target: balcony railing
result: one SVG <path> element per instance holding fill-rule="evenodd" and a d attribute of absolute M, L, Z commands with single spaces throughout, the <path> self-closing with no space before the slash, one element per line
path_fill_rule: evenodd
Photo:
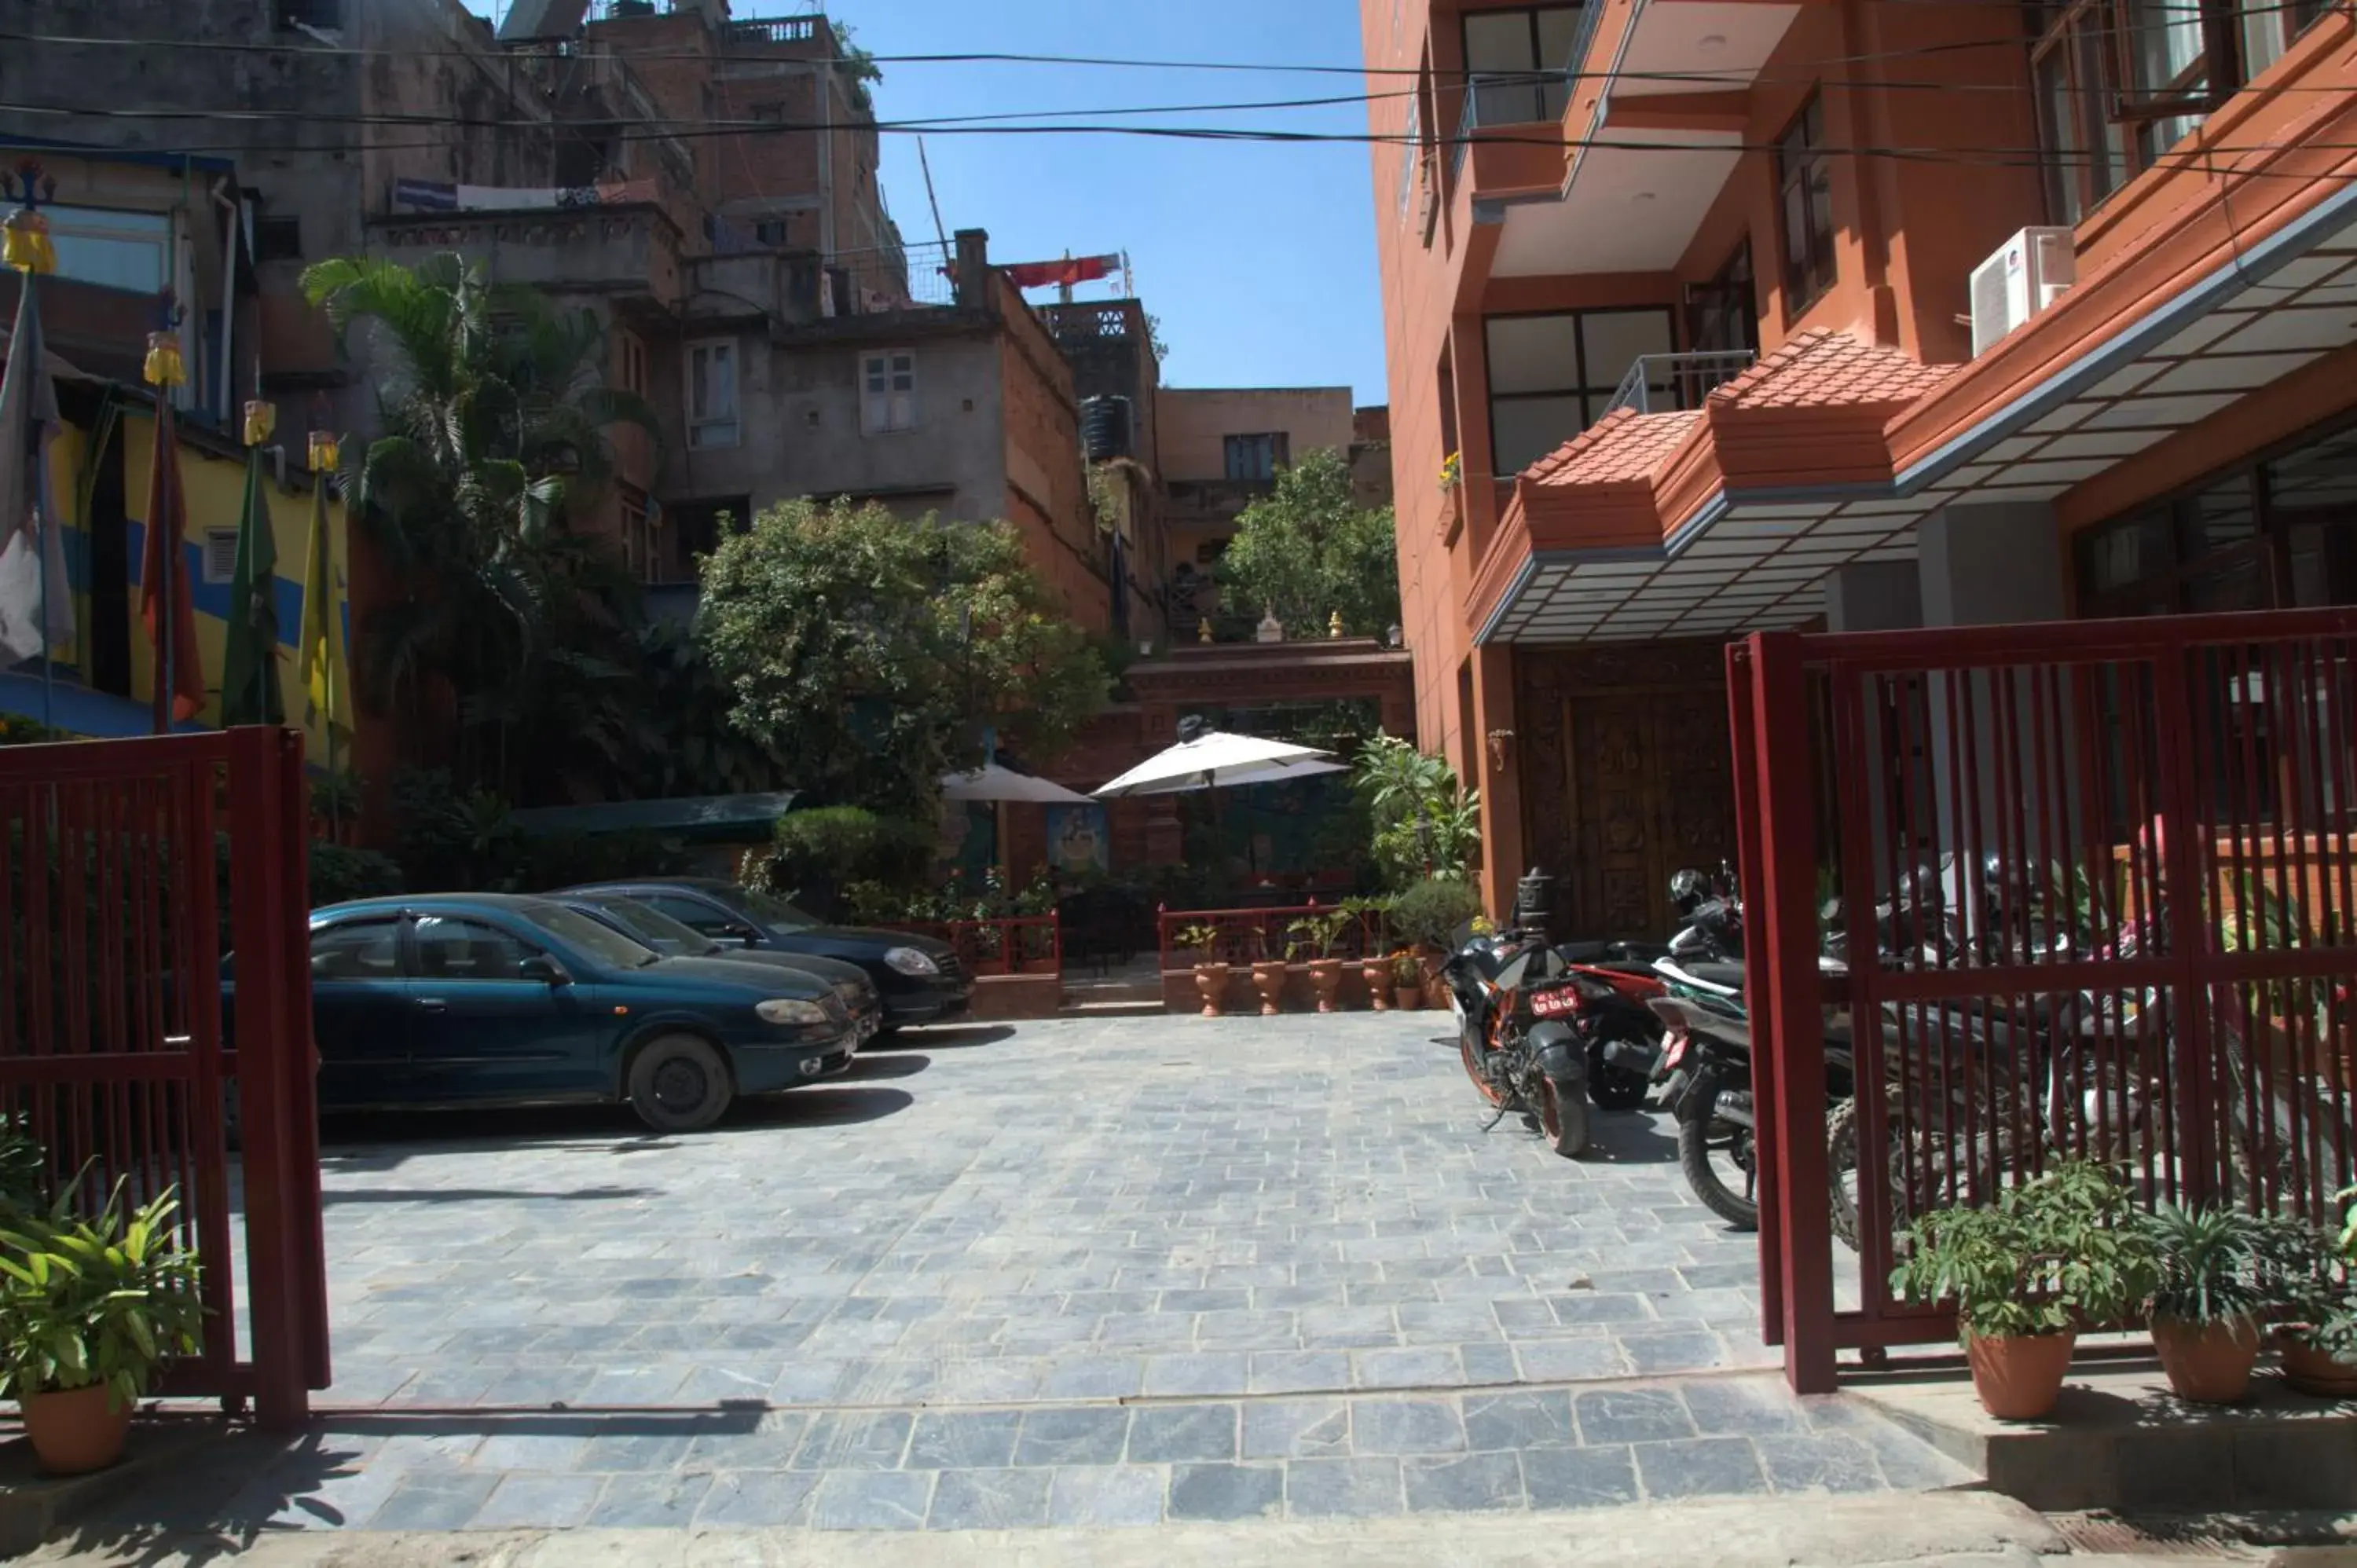
<path fill-rule="evenodd" d="M 1752 364 L 1757 356 L 1751 349 L 1696 351 L 1641 356 L 1631 365 L 1604 413 L 1627 406 L 1646 413 L 1699 407 L 1709 392 L 1738 376 Z"/>

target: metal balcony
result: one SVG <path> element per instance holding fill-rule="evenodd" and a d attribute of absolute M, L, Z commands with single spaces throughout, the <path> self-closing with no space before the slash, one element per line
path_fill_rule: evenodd
<path fill-rule="evenodd" d="M 1627 406 L 1643 413 L 1697 408 L 1711 391 L 1738 376 L 1756 360 L 1756 352 L 1748 349 L 1709 350 L 1641 356 L 1631 364 L 1604 413 Z"/>

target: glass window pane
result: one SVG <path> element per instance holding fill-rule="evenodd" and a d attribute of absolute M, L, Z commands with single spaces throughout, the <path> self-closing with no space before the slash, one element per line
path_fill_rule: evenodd
<path fill-rule="evenodd" d="M 1578 435 L 1584 424 L 1584 404 L 1579 397 L 1557 397 L 1501 399 L 1492 404 L 1495 473 L 1501 477 L 1512 477 Z"/>
<path fill-rule="evenodd" d="M 2087 595 L 2104 595 L 2167 575 L 2174 569 L 2168 514 L 2154 513 L 2114 523 L 2083 535 L 2079 546 L 2079 572 L 2081 590 Z"/>
<path fill-rule="evenodd" d="M 2309 522 L 2293 525 L 2288 531 L 2290 596 L 2292 607 L 2321 607 L 2332 603 L 2330 563 L 2331 540 L 2324 524 Z"/>
<path fill-rule="evenodd" d="M 1578 318 L 1570 313 L 1558 316 L 1492 317 L 1485 321 L 1491 389 L 1497 393 L 1569 390 L 1580 384 L 1576 346 Z"/>
<path fill-rule="evenodd" d="M 2191 612 L 2256 610 L 2269 607 L 2264 574 L 2257 557 L 2247 555 L 2217 569 L 2190 577 L 2186 584 L 2186 607 Z"/>
<path fill-rule="evenodd" d="M 2257 534 L 2257 523 L 2251 476 L 2244 473 L 2181 502 L 2178 508 L 2180 559 L 2188 565 L 2195 565 L 2206 555 L 2244 543 Z"/>
<path fill-rule="evenodd" d="M 1589 313 L 1583 321 L 1583 336 L 1586 351 L 1586 386 L 1607 392 L 1615 388 L 1641 355 L 1666 355 L 1674 350 L 1671 319 L 1667 312 L 1644 311 Z"/>
<path fill-rule="evenodd" d="M 2265 473 L 2271 502 L 2278 510 L 2298 510 L 2357 505 L 2357 428 L 2328 436 L 2266 466 Z"/>
<path fill-rule="evenodd" d="M 1533 53 L 1531 17 L 1527 12 L 1512 11 L 1468 14 L 1463 24 L 1468 71 L 1525 73 L 1539 66 Z"/>
<path fill-rule="evenodd" d="M 2201 14 L 2203 7 L 2179 0 L 2135 0 L 2130 25 L 2138 70 L 2137 90 L 2149 94 L 2169 89 L 2202 62 L 2204 52 L 2203 25 Z"/>
<path fill-rule="evenodd" d="M 2242 44 L 2244 80 L 2255 77 L 2284 53 L 2289 28 L 2297 25 L 2296 19 L 2285 11 L 2279 0 L 2242 0 Z"/>
<path fill-rule="evenodd" d="M 313 979 L 343 981 L 392 980 L 400 978 L 398 942 L 399 920 L 388 919 L 346 922 L 313 936 L 310 945 Z"/>
<path fill-rule="evenodd" d="M 2059 47 L 2047 52 L 2036 64 L 2037 95 L 2050 216 L 2055 222 L 2075 224 L 2082 213 L 2079 171 L 2082 145 L 2078 132 L 2080 115 L 2068 79 L 2068 53 Z"/>
<path fill-rule="evenodd" d="M 415 936 L 419 976 L 431 980 L 513 981 L 519 979 L 521 964 L 533 953 L 522 941 L 499 929 L 475 921 L 429 915 L 418 918 Z"/>

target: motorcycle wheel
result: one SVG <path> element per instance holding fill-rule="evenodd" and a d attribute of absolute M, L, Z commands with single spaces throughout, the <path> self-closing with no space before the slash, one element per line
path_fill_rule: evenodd
<path fill-rule="evenodd" d="M 1678 1126 L 1678 1146 L 1681 1169 L 1698 1199 L 1716 1215 L 1740 1230 L 1756 1230 L 1760 1220 L 1756 1195 L 1755 1145 L 1749 1129 L 1713 1115 L 1720 1090 L 1706 1089 L 1695 1093 Z M 1723 1172 L 1730 1165 L 1742 1175 L 1744 1191 L 1739 1195 L 1728 1184 Z"/>
<path fill-rule="evenodd" d="M 1853 1252 L 1860 1250 L 1857 1199 L 1859 1191 L 1858 1160 L 1860 1131 L 1856 1099 L 1840 1101 L 1828 1116 L 1828 1164 L 1833 1233 Z"/>
<path fill-rule="evenodd" d="M 1604 1053 L 1609 1041 L 1596 1040 L 1587 1048 L 1587 1094 L 1598 1109 L 1613 1112 L 1639 1109 L 1643 1104 L 1651 1087 L 1649 1079 L 1606 1062 Z"/>
<path fill-rule="evenodd" d="M 1507 1104 L 1506 1097 L 1483 1071 L 1491 1052 L 1487 1043 L 1480 1039 L 1478 1028 L 1469 1020 L 1459 1025 L 1460 1058 L 1468 1076 L 1485 1101 L 1493 1106 Z"/>
<path fill-rule="evenodd" d="M 1586 1152 L 1591 1141 L 1587 1098 L 1578 1084 L 1558 1081 L 1541 1073 L 1538 1077 L 1538 1119 L 1542 1132 L 1555 1153 L 1566 1158 L 1577 1158 Z"/>

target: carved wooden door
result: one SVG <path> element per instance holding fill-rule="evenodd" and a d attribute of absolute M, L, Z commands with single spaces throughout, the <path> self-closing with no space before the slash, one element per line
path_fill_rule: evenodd
<path fill-rule="evenodd" d="M 1686 865 L 1709 870 L 1736 855 L 1731 769 L 1725 691 L 1717 645 L 1658 645 L 1525 658 L 1520 696 L 1531 743 L 1524 772 L 1525 842 L 1534 864 L 1559 879 L 1555 926 L 1561 940 L 1616 939 L 1664 940 L 1674 927 L 1666 887 L 1672 873 Z"/>

